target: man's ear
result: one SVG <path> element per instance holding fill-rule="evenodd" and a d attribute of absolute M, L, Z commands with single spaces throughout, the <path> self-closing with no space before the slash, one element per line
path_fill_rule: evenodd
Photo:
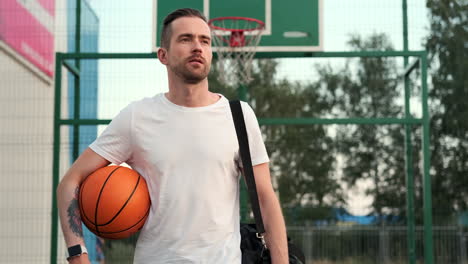
<path fill-rule="evenodd" d="M 164 48 L 159 48 L 157 52 L 158 58 L 161 62 L 162 64 L 167 65 L 167 50 Z"/>

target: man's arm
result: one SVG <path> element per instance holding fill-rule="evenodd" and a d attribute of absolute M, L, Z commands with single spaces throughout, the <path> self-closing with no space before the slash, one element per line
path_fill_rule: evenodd
<path fill-rule="evenodd" d="M 254 166 L 253 168 L 262 216 L 266 233 L 265 236 L 266 242 L 271 254 L 273 264 L 289 264 L 286 229 L 279 201 L 272 187 L 269 166 L 268 162 Z"/>
<path fill-rule="evenodd" d="M 89 148 L 87 148 L 79 157 L 65 174 L 57 189 L 57 198 L 60 220 L 62 229 L 67 247 L 68 247 L 78 244 L 84 245 L 82 226 L 78 202 L 78 195 L 81 182 L 89 175 L 96 170 L 102 167 L 107 166 L 110 162 L 100 156 Z M 72 258 L 69 263 L 90 263 L 87 254 L 84 254 L 79 257 Z"/>

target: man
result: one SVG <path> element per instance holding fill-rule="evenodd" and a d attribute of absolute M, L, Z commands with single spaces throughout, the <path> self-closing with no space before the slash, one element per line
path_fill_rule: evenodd
<path fill-rule="evenodd" d="M 81 182 L 94 171 L 111 163 L 119 164 L 125 162 L 142 175 L 148 183 L 152 204 L 148 219 L 140 233 L 133 263 L 199 263 L 214 264 L 241 263 L 239 220 L 239 149 L 228 101 L 224 96 L 209 91 L 207 76 L 210 70 L 212 55 L 210 29 L 203 15 L 194 9 L 179 9 L 168 15 L 164 22 L 158 58 L 168 69 L 169 92 L 131 103 L 117 115 L 100 137 L 85 150 L 65 175 L 58 188 L 58 203 L 62 228 L 67 246 L 83 245 L 83 240 L 77 205 L 77 193 Z M 261 209 L 264 219 L 267 245 L 271 252 L 273 263 L 288 263 L 285 225 L 278 201 L 271 184 L 267 154 L 256 118 L 252 110 L 246 103 L 242 103 L 249 137 L 252 159 Z M 86 253 L 69 259 L 70 263 L 89 263 Z"/>

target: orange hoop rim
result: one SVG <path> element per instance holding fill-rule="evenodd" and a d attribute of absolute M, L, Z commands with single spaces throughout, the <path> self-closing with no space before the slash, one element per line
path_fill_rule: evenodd
<path fill-rule="evenodd" d="M 226 17 L 220 17 L 211 19 L 208 21 L 208 25 L 213 29 L 218 30 L 232 32 L 246 32 L 264 29 L 265 25 L 266 24 L 262 21 L 254 18 L 243 17 L 230 16 Z M 257 26 L 252 28 L 236 29 L 238 28 L 230 28 L 222 27 L 214 25 L 214 22 L 218 21 L 222 21 L 225 20 L 243 20 L 249 22 L 253 22 L 257 24 Z"/>

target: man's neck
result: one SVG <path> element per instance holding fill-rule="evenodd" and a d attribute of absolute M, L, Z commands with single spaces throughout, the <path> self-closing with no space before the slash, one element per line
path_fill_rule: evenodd
<path fill-rule="evenodd" d="M 205 80 L 201 82 L 196 84 L 176 83 L 169 83 L 169 92 L 165 94 L 166 98 L 173 103 L 181 106 L 190 107 L 200 107 L 210 105 L 218 101 L 219 99 L 219 95 L 213 93 L 208 90 L 208 82 L 206 78 Z"/>

